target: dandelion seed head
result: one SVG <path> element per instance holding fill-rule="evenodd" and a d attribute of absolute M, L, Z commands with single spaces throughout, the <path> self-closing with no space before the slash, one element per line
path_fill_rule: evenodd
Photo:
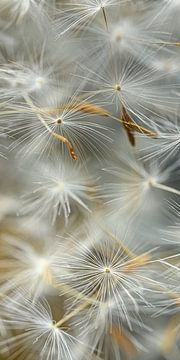
<path fill-rule="evenodd" d="M 66 223 L 71 214 L 72 207 L 76 207 L 77 211 L 90 211 L 88 206 L 91 202 L 91 194 L 94 190 L 94 184 L 87 178 L 86 173 L 79 163 L 75 167 L 67 157 L 65 162 L 64 159 L 55 156 L 55 160 L 56 166 L 49 161 L 49 169 L 43 167 L 43 161 L 40 168 L 36 172 L 34 168 L 32 179 L 32 192 L 25 197 L 22 211 L 30 212 L 36 219 L 41 218 L 48 218 L 48 221 L 54 223 L 58 217 L 63 217 Z"/>
<path fill-rule="evenodd" d="M 112 272 L 111 268 L 110 267 L 106 267 L 103 269 L 104 273 L 109 274 Z"/>
<path fill-rule="evenodd" d="M 119 92 L 121 91 L 121 87 L 120 84 L 116 84 L 114 87 L 115 90 Z"/>
<path fill-rule="evenodd" d="M 40 89 L 42 88 L 42 86 L 46 83 L 46 79 L 43 77 L 38 76 L 35 80 L 35 86 Z"/>
<path fill-rule="evenodd" d="M 124 20 L 123 18 L 120 23 L 119 21 L 117 24 L 111 26 L 109 36 L 111 42 L 116 49 L 116 46 L 119 47 L 119 51 L 121 49 L 129 49 L 129 43 L 130 41 L 133 42 L 132 38 L 133 40 L 136 36 L 138 38 L 139 33 L 138 32 L 138 28 L 128 19 Z"/>
<path fill-rule="evenodd" d="M 114 43 L 121 44 L 122 46 L 122 43 L 125 38 L 125 36 L 127 33 L 125 28 L 126 28 L 125 24 L 120 25 L 122 26 L 118 25 L 113 29 L 111 31 L 111 41 Z"/>
<path fill-rule="evenodd" d="M 147 189 L 153 187 L 157 182 L 157 181 L 156 177 L 150 176 L 149 177 L 149 178 L 143 182 L 144 189 L 145 188 Z"/>
<path fill-rule="evenodd" d="M 40 257 L 37 262 L 38 262 L 36 266 L 36 270 L 38 274 L 43 274 L 46 270 L 47 272 L 47 269 L 49 265 L 48 261 L 46 260 L 48 259 L 42 258 Z"/>
<path fill-rule="evenodd" d="M 180 141 L 179 112 L 179 51 L 180 47 L 178 21 L 179 0 L 0 0 L 0 129 L 2 145 L 7 157 L 0 159 L 1 180 L 0 195 L 0 290 L 0 355 L 10 360 L 115 360 L 136 358 L 141 359 L 174 356 L 167 350 L 166 341 L 171 348 L 175 348 L 178 318 L 171 322 L 171 315 L 179 313 L 179 252 L 180 228 L 178 198 L 180 194 L 179 185 L 179 159 Z M 160 346 L 161 329 L 165 330 L 165 319 L 171 323 Z"/>
<path fill-rule="evenodd" d="M 56 122 L 58 125 L 62 125 L 63 124 L 63 120 L 62 117 L 58 117 L 56 120 Z"/>
<path fill-rule="evenodd" d="M 62 360 L 66 357 L 68 360 L 72 360 L 73 356 L 73 348 L 78 346 L 78 340 L 67 332 L 56 326 L 56 322 L 53 320 L 50 306 L 44 298 L 38 301 L 34 301 L 28 291 L 21 288 L 19 291 L 14 292 L 10 298 L 6 297 L 3 302 L 3 309 L 5 309 L 9 306 L 11 306 L 10 312 L 8 312 L 6 321 L 11 329 L 18 328 L 21 334 L 7 339 L 7 344 L 13 356 L 13 351 L 15 355 L 17 350 L 22 351 L 23 357 L 28 356 L 29 359 L 34 359 L 34 355 L 38 354 L 40 358 L 46 357 L 47 360 L 57 359 L 58 360 Z M 4 340 L 1 344 L 1 349 L 6 346 Z M 33 343 L 35 346 L 31 347 Z"/>

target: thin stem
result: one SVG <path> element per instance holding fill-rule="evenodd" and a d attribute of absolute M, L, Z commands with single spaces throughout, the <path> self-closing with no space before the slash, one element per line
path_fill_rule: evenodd
<path fill-rule="evenodd" d="M 101 7 L 102 11 L 104 20 L 107 32 L 109 32 L 108 24 L 107 17 L 104 6 Z"/>
<path fill-rule="evenodd" d="M 38 112 L 29 96 L 27 95 L 25 96 L 24 97 L 24 98 L 26 102 L 36 113 L 38 118 L 43 125 L 48 131 L 48 132 L 52 134 L 52 130 L 51 129 L 46 122 L 41 116 Z"/>
<path fill-rule="evenodd" d="M 180 195 L 180 190 L 170 187 L 160 183 L 158 183 L 154 181 L 153 182 L 152 180 L 151 185 L 153 188 L 161 189 L 161 190 L 176 194 L 176 195 Z"/>
<path fill-rule="evenodd" d="M 86 308 L 89 304 L 89 302 L 88 301 L 83 303 L 75 309 L 70 313 L 65 316 L 55 324 L 56 329 L 57 328 L 60 327 L 69 320 L 75 316 L 82 310 Z"/>
<path fill-rule="evenodd" d="M 178 42 L 165 41 L 161 40 L 153 41 L 141 38 L 134 38 L 130 36 L 126 36 L 125 34 L 125 38 L 135 42 L 138 42 L 143 43 L 147 45 L 147 44 L 156 45 L 174 46 L 180 47 L 178 46 L 180 46 L 180 42 L 176 41 Z"/>
<path fill-rule="evenodd" d="M 180 42 L 171 42 L 160 40 L 158 41 L 148 41 L 149 44 L 156 45 L 160 45 L 171 46 L 175 46 L 179 47 L 180 46 Z M 145 39 L 134 39 L 129 37 L 129 39 L 134 40 L 136 40 L 138 42 L 142 42 L 146 44 L 147 44 L 147 40 Z"/>
<path fill-rule="evenodd" d="M 83 300 L 87 303 L 92 305 L 92 304 L 96 303 L 96 300 L 92 298 L 89 298 L 85 296 L 80 292 L 79 292 L 68 285 L 63 283 L 58 282 L 58 283 L 55 282 L 51 272 L 49 268 L 48 269 L 48 276 L 46 276 L 46 279 L 45 279 L 48 284 L 52 286 L 56 289 L 60 288 L 63 291 L 70 294 L 77 299 L 79 299 Z"/>

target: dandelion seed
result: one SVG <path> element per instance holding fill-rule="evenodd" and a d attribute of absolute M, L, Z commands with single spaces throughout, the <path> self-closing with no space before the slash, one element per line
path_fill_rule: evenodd
<path fill-rule="evenodd" d="M 77 289 L 88 298 L 92 297 L 97 304 L 89 308 L 89 317 L 93 316 L 94 311 L 100 314 L 104 310 L 108 309 L 109 328 L 111 327 L 112 319 L 112 315 L 115 310 L 121 320 L 123 318 L 127 325 L 131 328 L 131 315 L 138 316 L 141 307 L 152 306 L 149 294 L 156 296 L 159 292 L 159 288 L 163 287 L 163 283 L 156 282 L 155 277 L 156 269 L 151 266 L 152 263 L 157 263 L 151 260 L 151 254 L 134 255 L 132 258 L 118 242 L 105 236 L 98 241 L 89 238 L 89 243 L 78 244 L 74 250 L 62 259 L 59 260 L 64 271 L 58 273 L 58 258 L 56 262 L 57 273 L 57 281 L 66 282 L 74 288 Z"/>
<path fill-rule="evenodd" d="M 16 139 L 12 145 L 13 148 L 19 145 L 23 157 L 28 156 L 33 153 L 38 153 L 40 157 L 47 152 L 51 153 L 53 148 L 57 147 L 59 143 L 64 145 L 73 159 L 81 158 L 85 157 L 85 150 L 93 151 L 96 157 L 102 156 L 103 150 L 109 149 L 107 143 L 112 142 L 111 138 L 107 135 L 108 129 L 105 125 L 101 125 L 98 120 L 94 115 L 102 116 L 102 110 L 95 106 L 90 107 L 89 103 L 85 100 L 77 104 L 77 94 L 70 96 L 66 96 L 66 91 L 61 97 L 54 95 L 44 100 L 46 104 L 36 105 L 29 96 L 24 96 L 26 104 L 8 105 L 1 114 L 1 117 L 7 116 L 8 120 L 8 133 Z M 107 111 L 103 111 L 103 115 L 107 118 Z M 59 151 L 62 152 L 62 146 L 60 146 Z M 7 120 L 4 126 L 7 127 Z"/>
<path fill-rule="evenodd" d="M 53 83 L 53 79 L 50 79 L 52 69 L 49 69 L 49 73 L 42 69 L 38 67 L 43 65 L 37 64 L 32 64 L 32 68 L 26 64 L 11 63 L 11 65 L 7 65 L 1 66 L 0 71 L 0 78 L 2 82 L 1 94 L 1 98 L 12 99 L 21 97 L 23 98 L 25 94 L 41 94 L 42 90 L 45 91 L 49 90 L 51 87 L 51 83 Z"/>
<path fill-rule="evenodd" d="M 117 4 L 122 4 L 127 2 L 127 0 L 86 0 L 84 1 L 80 0 L 78 3 L 76 2 L 72 4 L 67 2 L 65 9 L 60 12 L 57 20 L 55 23 L 58 31 L 60 35 L 63 35 L 70 31 L 77 31 L 79 28 L 83 29 L 90 25 L 93 21 L 98 15 L 102 14 L 105 21 L 107 27 L 107 21 L 105 13 L 105 8 L 113 6 Z"/>
<path fill-rule="evenodd" d="M 124 109 L 137 125 L 136 132 L 138 128 L 138 125 L 148 130 L 145 132 L 149 134 L 154 130 L 148 132 L 149 127 L 154 127 L 158 123 L 158 119 L 162 118 L 162 113 L 168 115 L 174 112 L 175 102 L 177 105 L 177 99 L 175 95 L 171 96 L 168 87 L 162 89 L 162 86 L 157 83 L 163 80 L 159 73 L 154 70 L 150 70 L 135 61 L 133 57 L 122 55 L 120 59 L 116 57 L 112 59 L 108 55 L 107 59 L 108 63 L 96 70 L 96 69 L 81 67 L 81 73 L 78 77 L 87 82 L 90 87 L 91 84 L 92 90 L 88 92 L 94 102 L 104 104 L 104 108 L 108 110 L 113 119 L 117 121 L 117 112 L 122 117 Z M 155 123 L 155 113 L 157 118 Z"/>
<path fill-rule="evenodd" d="M 71 209 L 72 207 L 82 211 L 90 211 L 90 207 L 91 197 L 95 191 L 94 183 L 86 174 L 81 165 L 78 165 L 74 167 L 68 159 L 64 160 L 55 156 L 52 161 L 44 167 L 44 163 L 38 164 L 38 169 L 34 170 L 33 188 L 25 198 L 23 209 L 23 213 L 31 214 L 38 219 L 42 217 L 46 218 L 50 223 L 54 223 L 58 216 L 63 216 L 67 224 L 68 219 L 71 214 Z"/>
<path fill-rule="evenodd" d="M 6 325 L 7 329 L 18 330 L 19 334 L 0 341 L 0 347 L 1 353 L 7 352 L 7 346 L 9 349 L 9 359 L 14 359 L 17 353 L 24 359 L 28 357 L 28 359 L 34 359 L 34 356 L 38 355 L 40 359 L 44 359 L 45 356 L 47 360 L 62 360 L 66 359 L 70 360 L 74 359 L 73 352 L 78 346 L 80 344 L 77 339 L 62 329 L 56 327 L 54 322 L 49 304 L 44 300 L 34 302 L 27 292 L 21 289 L 13 294 L 12 298 L 6 297 L 1 303 L 5 316 L 3 316 L 3 320 Z"/>
<path fill-rule="evenodd" d="M 1 293 L 7 293 L 15 288 L 23 285 L 26 288 L 28 288 L 34 298 L 39 297 L 45 288 L 49 285 L 51 279 L 51 273 L 50 269 L 53 258 L 53 253 L 49 251 L 43 249 L 44 255 L 42 251 L 41 253 L 36 250 L 35 247 L 29 244 L 24 240 L 20 238 L 16 238 L 9 235 L 10 236 L 4 236 L 1 246 L 3 254 L 0 259 L 0 266 L 1 272 L 0 279 L 1 283 L 0 288 Z"/>
<path fill-rule="evenodd" d="M 160 205 L 163 200 L 163 193 L 168 197 L 168 192 L 171 196 L 175 195 L 179 196 L 180 192 L 178 188 L 174 188 L 165 184 L 169 180 L 170 176 L 178 167 L 178 162 L 174 163 L 174 166 L 169 166 L 165 163 L 153 162 L 146 163 L 135 158 L 133 154 L 124 156 L 119 156 L 116 165 L 106 170 L 110 175 L 111 180 L 102 187 L 103 191 L 102 197 L 106 200 L 109 207 L 109 211 L 117 215 L 124 214 L 130 211 L 133 217 L 142 214 L 142 208 L 144 216 L 146 212 L 149 214 L 158 209 L 161 210 Z M 147 201 L 148 199 L 148 205 L 147 207 Z"/>

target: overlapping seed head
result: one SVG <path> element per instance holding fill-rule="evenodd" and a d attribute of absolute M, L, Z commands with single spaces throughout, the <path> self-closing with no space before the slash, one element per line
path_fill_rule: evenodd
<path fill-rule="evenodd" d="M 0 248 L 0 360 L 178 360 L 180 355 L 180 178 L 180 25 L 180 0 L 0 0 Z"/>

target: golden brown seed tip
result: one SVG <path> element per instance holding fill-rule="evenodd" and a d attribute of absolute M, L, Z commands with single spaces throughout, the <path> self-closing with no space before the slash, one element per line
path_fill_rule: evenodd
<path fill-rule="evenodd" d="M 74 150 L 71 149 L 70 152 L 70 154 L 74 161 L 75 159 L 75 161 L 78 160 L 78 156 L 75 154 Z"/>

